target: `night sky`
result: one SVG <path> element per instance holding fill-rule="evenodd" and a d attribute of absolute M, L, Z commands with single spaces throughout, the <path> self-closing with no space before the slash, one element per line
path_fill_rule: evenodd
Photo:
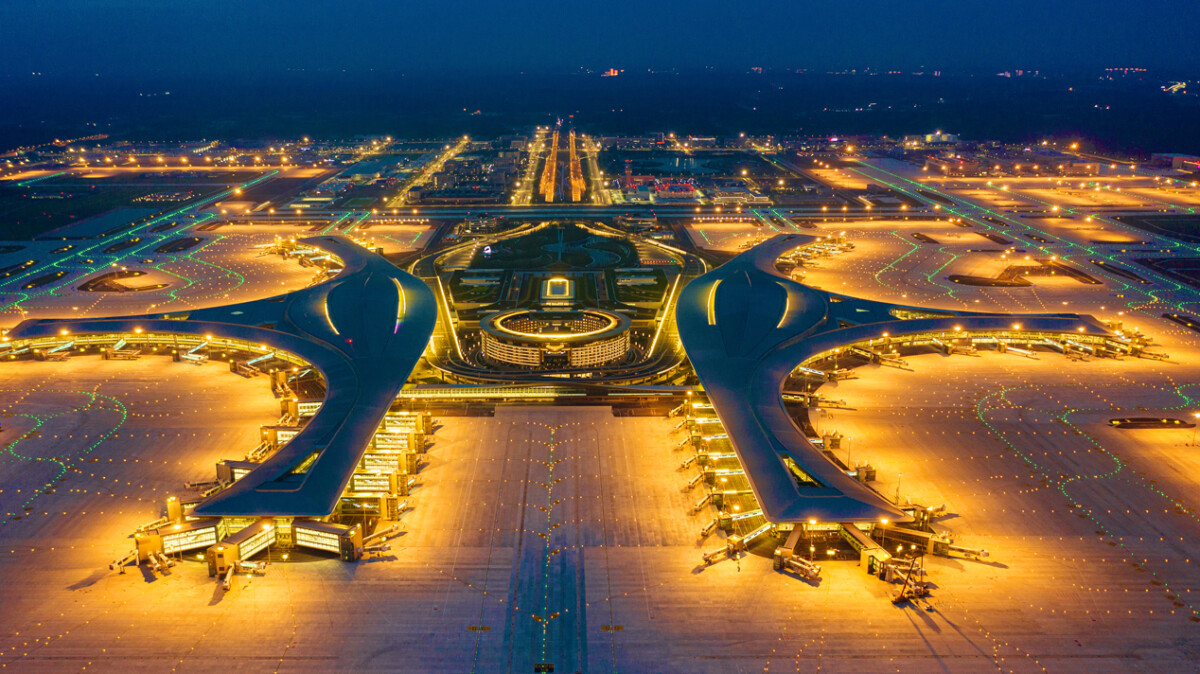
<path fill-rule="evenodd" d="M 399 0 L 253 0 L 27 0 L 0 4 L 0 73 L 76 74 L 93 71 L 108 75 L 154 72 L 181 74 L 271 73 L 286 69 L 346 69 L 412 73 L 459 72 L 560 72 L 580 68 L 693 68 L 744 69 L 752 66 L 800 68 L 1074 69 L 1123 65 L 1189 71 L 1200 56 L 1200 14 L 1184 3 L 1155 0 L 1017 0 L 982 2 L 968 0 L 882 1 L 777 0 L 773 1 L 612 2 L 455 0 L 416 3 Z"/>

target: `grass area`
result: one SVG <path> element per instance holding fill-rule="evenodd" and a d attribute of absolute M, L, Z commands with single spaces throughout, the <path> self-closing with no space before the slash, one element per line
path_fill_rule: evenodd
<path fill-rule="evenodd" d="M 377 201 L 377 197 L 355 197 L 345 201 L 343 205 L 345 208 L 352 209 L 362 209 L 370 207 Z"/>
<path fill-rule="evenodd" d="M 1133 261 L 1182 283 L 1195 287 L 1200 287 L 1200 258 L 1194 257 L 1179 257 L 1175 258 L 1138 258 Z"/>
<path fill-rule="evenodd" d="M 25 188 L 10 184 L 0 184 L 0 218 L 4 223 L 3 237 L 8 240 L 30 239 L 47 232 L 119 208 L 142 206 L 133 200 L 152 191 L 151 188 L 137 187 L 73 188 L 69 190 L 57 188 L 51 189 L 37 185 Z"/>
<path fill-rule="evenodd" d="M 598 269 L 636 264 L 637 252 L 631 244 L 623 240 L 593 235 L 577 225 L 558 225 L 544 228 L 522 237 L 502 241 L 492 245 L 490 254 L 485 256 L 482 249 L 477 250 L 469 266 L 473 268 L 502 268 L 522 270 L 549 270 Z"/>
<path fill-rule="evenodd" d="M 1200 215 L 1182 214 L 1146 214 L 1140 215 L 1118 216 L 1114 219 L 1145 231 L 1192 243 L 1200 243 Z"/>
<path fill-rule="evenodd" d="M 647 273 L 640 272 L 636 273 L 616 273 L 616 299 L 621 302 L 628 303 L 653 302 L 661 302 L 668 287 L 668 283 L 664 272 L 660 270 L 652 270 Z M 620 283 L 624 277 L 627 281 L 630 277 L 649 277 L 654 276 L 654 283 Z"/>
<path fill-rule="evenodd" d="M 470 282 L 480 280 L 480 275 L 462 271 L 457 271 L 452 275 L 449 285 L 449 290 L 454 302 L 459 303 L 493 303 L 499 300 L 503 277 L 502 273 L 490 273 L 485 275 L 497 277 L 495 283 L 488 283 Z"/>
<path fill-rule="evenodd" d="M 701 177 L 706 178 L 741 177 L 744 169 L 748 178 L 785 178 L 791 176 L 760 157 L 739 152 L 699 152 L 691 154 L 676 151 L 656 150 L 645 151 L 615 150 L 603 153 L 598 164 L 606 175 L 617 176 L 624 175 L 627 159 L 634 175 L 649 175 L 661 177 Z"/>
<path fill-rule="evenodd" d="M 205 240 L 198 237 L 185 237 L 172 240 L 158 246 L 155 250 L 156 253 L 180 253 L 193 248 Z"/>
<path fill-rule="evenodd" d="M 316 183 L 320 179 L 308 177 L 297 178 L 287 177 L 274 177 L 254 185 L 246 189 L 239 195 L 230 197 L 230 200 L 238 201 L 267 202 L 278 205 L 285 204 L 293 198 L 303 189 L 311 183 Z"/>
<path fill-rule="evenodd" d="M 220 188 L 247 181 L 263 173 L 262 169 L 231 170 L 163 171 L 140 171 L 114 170 L 97 167 L 94 173 L 75 172 L 53 177 L 37 182 L 38 187 L 61 189 L 128 187 L 146 187 L 156 191 L 202 187 Z"/>
<path fill-rule="evenodd" d="M 32 239 L 49 231 L 118 209 L 129 208 L 160 210 L 177 208 L 192 200 L 202 198 L 262 174 L 262 169 L 238 171 L 120 171 L 98 167 L 94 173 L 77 172 L 50 178 L 23 187 L 11 181 L 0 182 L 0 220 L 5 224 L 2 236 L 6 239 Z M 246 198 L 271 198 L 301 186 L 307 179 L 287 179 L 291 182 L 269 181 L 249 189 Z M 150 195 L 176 193 L 190 195 L 182 200 L 149 201 L 139 202 L 138 198 Z"/>

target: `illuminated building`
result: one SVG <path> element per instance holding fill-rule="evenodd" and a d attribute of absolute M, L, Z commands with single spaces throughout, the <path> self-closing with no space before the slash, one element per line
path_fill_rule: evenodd
<path fill-rule="evenodd" d="M 545 311 L 517 310 L 490 315 L 480 322 L 484 358 L 498 364 L 547 369 L 592 367 L 613 362 L 625 356 L 630 348 L 629 334 L 630 320 L 621 314 L 595 309 L 573 311 Z"/>

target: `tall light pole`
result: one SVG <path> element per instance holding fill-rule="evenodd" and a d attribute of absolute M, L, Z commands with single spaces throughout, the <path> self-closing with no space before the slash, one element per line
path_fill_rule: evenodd
<path fill-rule="evenodd" d="M 815 547 L 812 540 L 813 532 L 816 523 L 816 519 L 809 519 L 808 522 L 809 526 L 807 531 L 810 553 L 810 561 L 815 561 Z"/>

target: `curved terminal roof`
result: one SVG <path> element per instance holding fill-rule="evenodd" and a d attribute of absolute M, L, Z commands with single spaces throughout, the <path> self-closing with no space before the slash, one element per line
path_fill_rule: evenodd
<path fill-rule="evenodd" d="M 216 336 L 259 343 L 292 354 L 308 362 L 324 376 L 327 391 L 323 406 L 298 435 L 253 471 L 195 508 L 196 516 L 325 516 L 333 511 L 370 440 L 430 339 L 436 318 L 435 298 L 426 284 L 342 236 L 320 236 L 299 241 L 323 249 L 343 260 L 344 270 L 335 278 L 296 292 L 257 301 L 192 311 L 183 316 L 167 314 L 84 320 L 33 320 L 22 322 L 8 335 L 14 339 L 50 337 L 65 329 L 73 333 L 167 333 Z"/>
<path fill-rule="evenodd" d="M 675 318 L 685 350 L 732 443 L 767 519 L 773 522 L 802 522 L 812 519 L 825 522 L 875 521 L 884 517 L 901 522 L 909 516 L 841 470 L 804 436 L 790 417 L 782 402 L 782 388 L 793 370 L 808 359 L 833 349 L 873 339 L 933 332 L 966 333 L 982 331 L 1047 332 L 1109 336 L 1107 329 L 1093 317 L 1070 314 L 1020 315 L 946 311 L 901 306 L 837 295 L 798 283 L 778 273 L 774 263 L 783 254 L 798 247 L 822 241 L 815 236 L 781 234 L 740 255 L 720 267 L 692 281 L 681 294 Z M 785 460 L 789 459 L 820 486 L 795 480 Z"/>

